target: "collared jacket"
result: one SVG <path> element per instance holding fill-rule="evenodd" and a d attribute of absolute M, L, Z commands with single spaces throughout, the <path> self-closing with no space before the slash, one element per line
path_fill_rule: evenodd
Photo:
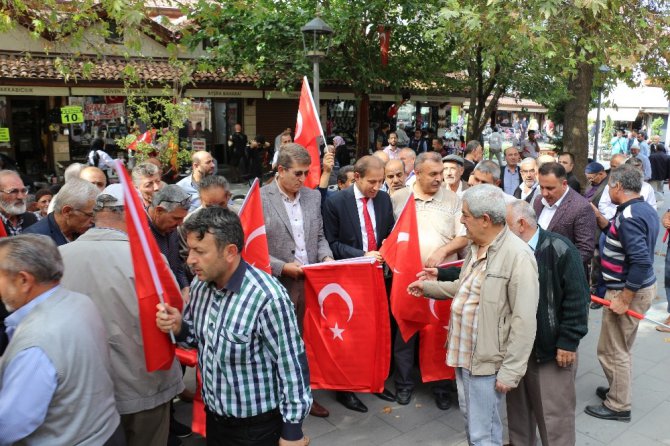
<path fill-rule="evenodd" d="M 527 362 L 534 343 L 536 331 L 536 315 L 539 292 L 537 265 L 531 249 L 505 226 L 502 233 L 488 249 L 485 276 L 482 282 L 478 314 L 477 339 L 473 349 L 470 372 L 474 375 L 483 376 L 497 374 L 497 380 L 514 389 L 526 372 Z M 464 267 L 458 280 L 451 282 L 428 281 L 424 283 L 424 295 L 429 298 L 440 299 L 453 298 L 458 291 L 463 274 L 468 269 Z M 469 250 L 463 264 L 467 266 L 472 259 L 472 250 Z"/>
<path fill-rule="evenodd" d="M 534 345 L 535 355 L 537 362 L 547 362 L 555 359 L 557 348 L 575 353 L 581 339 L 588 333 L 588 306 L 590 293 L 579 252 L 569 240 L 561 235 L 546 231 L 538 227 L 539 237 L 535 250 L 535 256 L 538 267 L 540 289 L 537 316 L 537 333 Z"/>

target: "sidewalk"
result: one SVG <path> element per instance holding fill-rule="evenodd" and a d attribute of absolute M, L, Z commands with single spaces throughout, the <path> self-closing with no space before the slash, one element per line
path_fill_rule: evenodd
<path fill-rule="evenodd" d="M 583 414 L 585 405 L 600 403 L 594 391 L 598 385 L 607 385 L 596 355 L 596 350 L 601 322 L 602 310 L 590 310 L 589 332 L 580 345 L 577 379 L 577 405 L 576 410 L 577 446 L 601 445 L 642 446 L 670 445 L 670 431 L 666 425 L 670 416 L 670 387 L 667 383 L 670 369 L 670 334 L 657 332 L 652 323 L 642 322 L 633 351 L 633 396 L 632 419 L 630 423 L 600 420 Z M 303 431 L 312 439 L 313 446 L 360 446 L 369 445 L 404 446 L 418 444 L 429 446 L 466 445 L 463 421 L 456 404 L 448 411 L 440 411 L 434 404 L 429 385 L 419 385 L 409 405 L 390 404 L 371 395 L 359 394 L 360 399 L 369 407 L 369 413 L 362 414 L 348 410 L 334 400 L 334 391 L 314 391 L 315 398 L 330 411 L 330 417 L 323 419 L 308 416 Z M 655 267 L 657 279 L 657 297 L 647 315 L 662 322 L 667 316 L 665 295 L 663 288 L 665 248 L 660 234 L 656 248 Z M 183 422 L 190 422 L 191 404 L 177 403 L 177 418 Z M 183 440 L 185 445 L 206 445 L 204 439 L 195 436 Z M 659 201 L 659 217 L 668 206 Z M 187 375 L 189 388 L 193 387 L 193 375 Z M 386 388 L 394 390 L 392 379 Z"/>

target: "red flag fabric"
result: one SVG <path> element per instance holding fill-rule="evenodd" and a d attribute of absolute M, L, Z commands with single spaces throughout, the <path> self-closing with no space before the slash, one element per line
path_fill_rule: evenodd
<path fill-rule="evenodd" d="M 390 44 L 391 30 L 383 25 L 379 25 L 378 30 L 380 41 L 381 64 L 385 67 L 388 65 L 388 56 L 389 48 Z"/>
<path fill-rule="evenodd" d="M 0 223 L 0 238 L 7 237 L 8 235 L 5 228 L 4 224 L 1 220 Z"/>
<path fill-rule="evenodd" d="M 180 363 L 185 366 L 196 368 L 196 389 L 193 400 L 192 419 L 192 423 L 191 427 L 193 432 L 197 433 L 206 438 L 206 416 L 204 402 L 202 399 L 202 379 L 200 371 L 197 361 L 197 350 L 193 349 L 188 349 L 176 348 L 176 355 Z"/>
<path fill-rule="evenodd" d="M 423 382 L 429 382 L 448 379 L 451 380 L 455 379 L 455 369 L 446 365 L 446 351 L 445 347 L 447 339 L 449 326 L 452 299 L 440 300 L 428 299 L 426 303 L 431 313 L 431 318 L 430 323 L 422 328 L 420 332 L 419 343 L 419 358 L 421 374 Z"/>
<path fill-rule="evenodd" d="M 138 136 L 135 141 L 132 142 L 128 147 L 129 150 L 137 150 L 137 146 L 139 142 L 144 142 L 148 144 L 149 144 L 153 141 L 154 133 L 155 135 L 155 130 L 149 130 L 144 133 Z"/>
<path fill-rule="evenodd" d="M 304 338 L 310 373 L 312 389 L 327 389 L 377 393 L 383 391 L 385 380 L 388 374 L 391 349 L 390 324 L 382 270 L 373 258 L 358 261 L 334 262 L 302 267 L 305 274 L 305 299 Z"/>
<path fill-rule="evenodd" d="M 245 237 L 245 244 L 242 252 L 242 256 L 246 262 L 271 274 L 270 261 L 263 211 L 258 178 L 256 178 L 253 183 L 240 209 L 239 216 Z"/>
<path fill-rule="evenodd" d="M 174 360 L 175 354 L 175 346 L 170 340 L 169 336 L 159 330 L 155 322 L 156 306 L 160 301 L 182 310 L 182 300 L 180 291 L 172 273 L 164 259 L 148 226 L 147 217 L 139 196 L 121 162 L 117 160 L 115 167 L 124 191 L 125 215 L 128 235 L 130 243 L 135 279 L 136 292 L 138 299 L 139 313 L 147 371 L 166 370 L 170 368 Z"/>
<path fill-rule="evenodd" d="M 422 304 L 421 300 L 407 293 L 407 286 L 416 280 L 416 275 L 423 269 L 420 253 L 415 204 L 414 197 L 411 193 L 391 233 L 384 242 L 379 252 L 392 270 L 393 274 L 393 280 L 391 294 L 391 310 L 396 320 L 403 339 L 407 342 L 409 338 L 430 322 L 430 313 L 427 306 Z"/>
<path fill-rule="evenodd" d="M 307 188 L 315 188 L 319 183 L 321 173 L 320 164 L 320 137 L 325 141 L 323 137 L 323 132 L 311 91 L 306 77 L 304 77 L 302 86 L 296 125 L 294 142 L 305 147 L 311 156 L 311 161 L 310 170 L 304 184 Z"/>

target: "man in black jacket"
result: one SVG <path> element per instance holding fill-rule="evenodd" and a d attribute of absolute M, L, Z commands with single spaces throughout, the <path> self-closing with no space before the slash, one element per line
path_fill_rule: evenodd
<path fill-rule="evenodd" d="M 575 381 L 577 366 L 577 350 L 580 340 L 588 332 L 588 311 L 589 291 L 579 251 L 566 237 L 543 230 L 538 226 L 534 210 L 527 202 L 519 200 L 508 206 L 507 221 L 510 230 L 526 242 L 534 251 L 538 266 L 540 291 L 537 315 L 537 335 L 529 360 L 526 374 L 517 387 L 507 394 L 507 407 L 510 444 L 536 444 L 536 428 L 538 428 L 543 445 L 575 445 Z"/>

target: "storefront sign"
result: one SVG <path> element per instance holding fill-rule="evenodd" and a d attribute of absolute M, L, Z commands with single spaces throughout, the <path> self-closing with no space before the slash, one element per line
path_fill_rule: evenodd
<path fill-rule="evenodd" d="M 85 119 L 92 121 L 110 120 L 125 117 L 125 108 L 123 103 L 101 104 L 92 104 L 90 103 L 85 105 Z"/>
<path fill-rule="evenodd" d="M 217 89 L 187 89 L 184 94 L 185 97 L 191 97 L 214 98 L 218 97 L 225 98 L 262 98 L 264 93 L 260 90 L 239 90 Z"/>
<path fill-rule="evenodd" d="M 355 96 L 354 93 L 345 93 L 325 92 L 321 92 L 320 95 L 320 99 L 325 100 L 355 100 Z"/>
<path fill-rule="evenodd" d="M 10 135 L 9 128 L 3 127 L 4 128 L 0 128 L 0 142 L 9 142 L 10 140 Z"/>
<path fill-rule="evenodd" d="M 401 99 L 399 95 L 398 96 L 394 95 L 386 94 L 370 94 L 369 96 L 369 100 L 371 101 L 388 102 L 396 102 L 396 101 Z"/>
<path fill-rule="evenodd" d="M 457 124 L 459 120 L 460 112 L 460 106 L 452 106 L 451 109 L 451 123 L 453 124 Z"/>
<path fill-rule="evenodd" d="M 61 107 L 61 122 L 64 124 L 84 123 L 84 114 L 81 106 L 68 106 L 66 107 Z"/>
<path fill-rule="evenodd" d="M 191 147 L 193 151 L 197 151 L 206 150 L 206 139 L 202 138 L 192 138 L 191 143 Z"/>
<path fill-rule="evenodd" d="M 45 87 L 23 86 L 0 86 L 0 95 L 16 95 L 39 96 L 69 96 L 69 89 L 66 87 Z"/>
<path fill-rule="evenodd" d="M 143 96 L 168 96 L 172 95 L 172 91 L 169 89 L 165 90 L 160 88 L 138 88 L 126 89 L 119 87 L 102 88 L 82 87 L 72 87 L 70 90 L 72 96 L 128 96 L 132 95 Z"/>

